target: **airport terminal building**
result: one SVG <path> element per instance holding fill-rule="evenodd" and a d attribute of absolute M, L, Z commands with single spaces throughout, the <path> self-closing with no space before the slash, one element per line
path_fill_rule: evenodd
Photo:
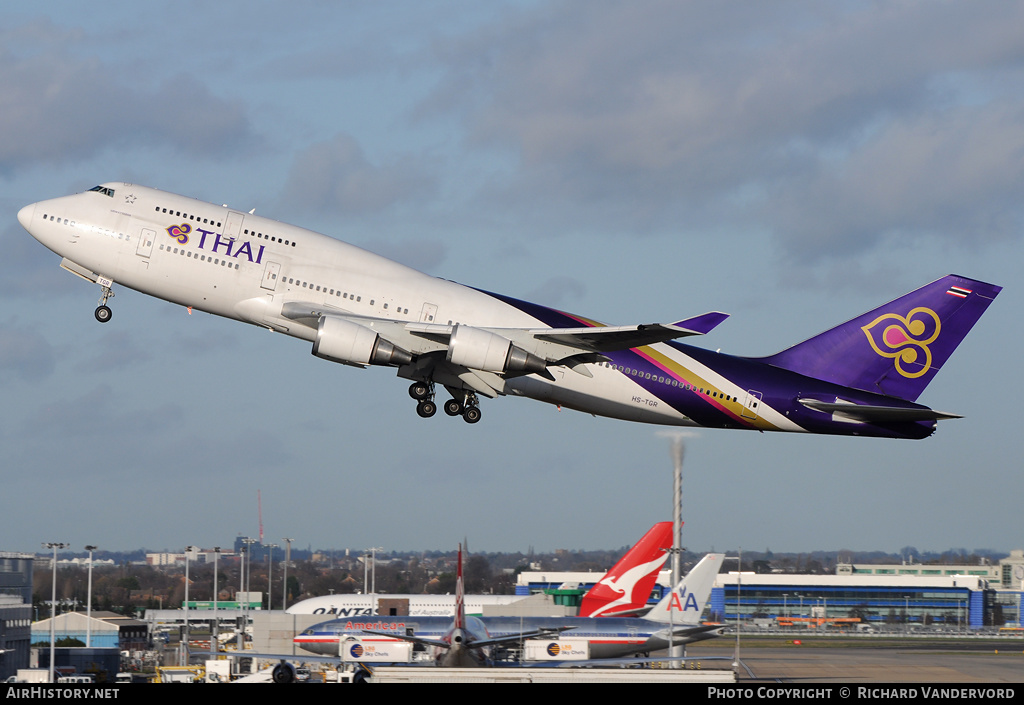
<path fill-rule="evenodd" d="M 751 572 L 719 574 L 711 594 L 709 620 L 727 622 L 767 620 L 782 627 L 853 627 L 859 625 L 891 629 L 928 627 L 954 631 L 992 627 L 1024 627 L 1021 606 L 1024 587 L 1024 550 L 1014 550 L 1009 557 L 991 565 L 872 564 L 839 563 L 835 575 L 811 575 L 784 573 L 755 574 Z M 566 583 L 577 583 L 584 592 L 603 576 L 599 573 L 545 572 L 520 572 L 516 590 L 521 596 L 558 587 Z M 670 586 L 670 573 L 663 570 L 649 602 L 657 602 Z"/>

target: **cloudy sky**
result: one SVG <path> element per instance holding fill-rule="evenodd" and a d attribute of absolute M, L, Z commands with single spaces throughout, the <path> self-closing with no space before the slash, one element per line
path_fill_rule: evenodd
<path fill-rule="evenodd" d="M 999 2 L 587 2 L 4 3 L 0 8 L 0 237 L 0 390 L 1 550 L 36 550 L 44 540 L 117 549 L 223 545 L 258 532 L 257 490 L 261 490 L 266 541 L 293 536 L 302 547 L 408 549 L 447 548 L 466 536 L 475 550 L 614 547 L 633 542 L 653 523 L 671 517 L 670 442 L 657 428 L 597 418 L 520 399 L 485 400 L 481 424 L 416 416 L 404 382 L 384 369 L 355 370 L 313 358 L 307 344 L 118 289 L 112 322 L 102 327 L 92 317 L 99 290 L 58 269 L 59 258 L 26 235 L 15 218 L 20 206 L 111 181 L 132 181 L 284 220 L 341 238 L 443 277 L 620 324 L 674 320 L 716 309 L 733 317 L 699 344 L 742 355 L 769 354 L 950 272 L 1005 285 L 1002 294 L 920 401 L 964 416 L 920 442 L 702 430 L 688 436 L 684 486 L 684 543 L 693 550 L 1021 548 L 1021 371 L 1022 185 L 1024 181 L 1024 6 Z"/>

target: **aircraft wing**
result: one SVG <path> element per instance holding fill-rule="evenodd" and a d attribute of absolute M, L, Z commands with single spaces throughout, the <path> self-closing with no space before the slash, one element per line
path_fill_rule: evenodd
<path fill-rule="evenodd" d="M 474 639 L 467 644 L 467 648 L 477 649 L 534 638 L 545 638 L 555 636 L 565 631 L 576 627 L 558 627 L 560 628 L 540 629 L 531 631 L 481 639 Z M 379 636 L 431 646 L 445 648 L 451 648 L 451 644 L 442 640 L 391 632 L 361 630 L 361 633 L 370 635 Z"/>
<path fill-rule="evenodd" d="M 412 635 L 408 635 L 403 633 L 363 630 L 359 630 L 361 634 L 386 637 L 392 639 L 410 642 L 416 644 L 444 648 L 450 648 L 451 644 L 440 639 L 430 638 Z"/>
<path fill-rule="evenodd" d="M 532 631 L 474 640 L 470 644 L 470 648 L 483 648 L 498 645 L 514 643 L 524 640 L 536 638 L 550 638 L 568 630 L 574 629 L 576 627 L 558 627 L 560 628 L 540 629 Z"/>
<path fill-rule="evenodd" d="M 282 308 L 282 316 L 314 328 L 321 327 L 322 318 L 336 318 L 372 330 L 395 346 L 416 356 L 445 351 L 449 363 L 459 368 L 449 349 L 473 332 L 473 343 L 463 343 L 463 347 L 494 346 L 496 341 L 509 341 L 522 350 L 536 356 L 546 364 L 561 364 L 564 359 L 572 366 L 601 360 L 600 356 L 587 358 L 599 353 L 632 348 L 689 336 L 706 334 L 726 319 L 729 314 L 712 312 L 669 324 L 646 324 L 627 326 L 600 326 L 573 328 L 483 328 L 401 321 L 357 315 L 331 307 L 305 302 L 288 302 Z M 482 369 L 486 372 L 503 374 L 508 370 Z M 461 365 L 464 369 L 475 370 L 481 369 L 470 365 Z"/>

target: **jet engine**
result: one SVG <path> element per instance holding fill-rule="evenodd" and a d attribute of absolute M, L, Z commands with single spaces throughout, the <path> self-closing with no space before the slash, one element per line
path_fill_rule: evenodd
<path fill-rule="evenodd" d="M 450 336 L 447 359 L 451 363 L 473 369 L 497 373 L 543 373 L 547 366 L 545 360 L 516 346 L 506 338 L 482 329 L 457 325 Z"/>
<path fill-rule="evenodd" d="M 317 335 L 312 348 L 312 355 L 333 361 L 352 364 L 395 365 L 409 364 L 412 360 L 412 354 L 381 338 L 378 333 L 369 328 L 342 318 L 322 315 L 319 320 Z"/>
<path fill-rule="evenodd" d="M 272 679 L 274 683 L 291 683 L 296 681 L 296 672 L 295 668 L 292 664 L 282 660 L 272 669 Z"/>

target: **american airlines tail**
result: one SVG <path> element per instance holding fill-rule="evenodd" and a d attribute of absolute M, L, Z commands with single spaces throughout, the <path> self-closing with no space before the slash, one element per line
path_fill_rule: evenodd
<path fill-rule="evenodd" d="M 672 522 L 661 522 L 654 525 L 591 589 L 582 599 L 579 617 L 618 616 L 631 615 L 646 609 L 648 599 L 673 542 Z"/>
<path fill-rule="evenodd" d="M 955 275 L 949 275 L 779 353 L 757 360 L 762 362 L 818 379 L 857 389 L 915 401 L 992 302 L 1002 287 Z"/>
<path fill-rule="evenodd" d="M 644 618 L 651 621 L 679 624 L 698 624 L 709 600 L 713 586 L 724 559 L 724 554 L 710 552 L 701 559 L 673 591 L 664 597 Z"/>

